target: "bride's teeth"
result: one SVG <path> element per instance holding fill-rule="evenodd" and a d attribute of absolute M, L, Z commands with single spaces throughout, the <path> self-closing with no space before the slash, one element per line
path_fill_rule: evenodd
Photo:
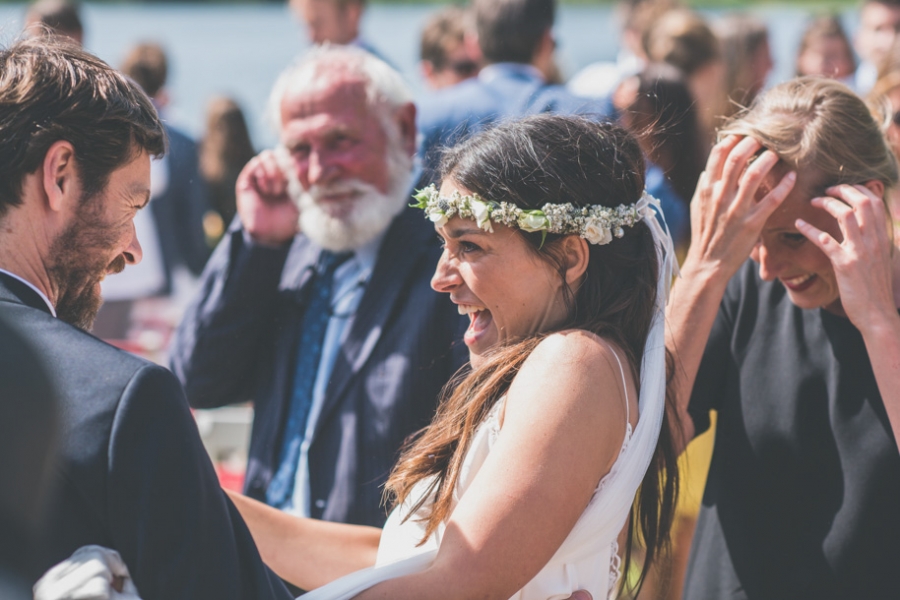
<path fill-rule="evenodd" d="M 487 309 L 483 307 L 470 305 L 464 305 L 461 304 L 457 305 L 458 309 L 458 313 L 461 315 L 465 315 L 480 312 Z"/>

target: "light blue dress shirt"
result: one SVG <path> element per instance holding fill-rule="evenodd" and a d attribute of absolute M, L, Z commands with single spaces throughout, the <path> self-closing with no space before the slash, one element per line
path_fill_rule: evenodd
<path fill-rule="evenodd" d="M 354 255 L 335 271 L 331 302 L 332 315 L 329 319 L 323 343 L 321 356 L 313 390 L 312 402 L 300 453 L 293 495 L 284 511 L 300 516 L 309 517 L 311 512 L 308 455 L 313 436 L 324 401 L 326 389 L 340 348 L 350 330 L 357 310 L 372 272 L 384 235 L 380 234 L 377 238 L 354 251 Z"/>

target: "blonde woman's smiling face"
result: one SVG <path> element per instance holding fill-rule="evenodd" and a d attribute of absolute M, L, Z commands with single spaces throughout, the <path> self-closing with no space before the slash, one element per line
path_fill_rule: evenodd
<path fill-rule="evenodd" d="M 464 337 L 474 367 L 478 366 L 492 347 L 558 327 L 566 318 L 562 276 L 547 262 L 540 258 L 516 230 L 493 222 L 493 233 L 479 229 L 474 220 L 455 217 L 435 230 L 443 241 L 444 249 L 431 284 L 436 291 L 450 294 L 450 299 L 458 306 L 460 314 L 469 314 L 470 324 Z M 464 195 L 472 193 L 446 180 L 440 190 L 441 197 L 449 197 L 456 191 Z"/>

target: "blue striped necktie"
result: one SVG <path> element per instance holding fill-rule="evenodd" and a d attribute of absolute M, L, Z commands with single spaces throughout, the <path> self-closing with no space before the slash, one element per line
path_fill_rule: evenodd
<path fill-rule="evenodd" d="M 324 250 L 320 256 L 314 281 L 310 283 L 309 301 L 302 320 L 300 337 L 296 352 L 297 359 L 293 383 L 293 392 L 283 436 L 282 446 L 277 470 L 267 489 L 266 498 L 268 504 L 278 508 L 290 508 L 299 462 L 301 446 L 304 438 L 313 397 L 313 392 L 331 310 L 330 304 L 335 270 L 351 257 L 352 253 L 335 254 Z"/>

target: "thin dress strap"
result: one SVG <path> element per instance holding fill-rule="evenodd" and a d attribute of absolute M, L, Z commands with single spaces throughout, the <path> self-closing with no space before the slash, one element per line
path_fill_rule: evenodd
<path fill-rule="evenodd" d="M 604 343 L 613 354 L 618 364 L 623 385 L 623 392 L 625 397 L 626 417 L 626 430 L 630 430 L 630 405 L 628 397 L 627 386 L 624 370 L 621 361 L 616 352 L 609 344 L 604 341 Z"/>

